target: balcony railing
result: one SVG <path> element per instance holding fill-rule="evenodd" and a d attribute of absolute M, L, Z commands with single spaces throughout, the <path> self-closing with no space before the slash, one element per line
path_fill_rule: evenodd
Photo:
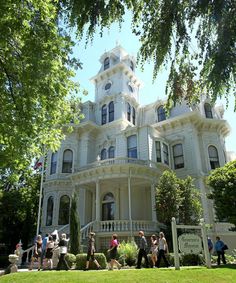
<path fill-rule="evenodd" d="M 159 168 L 157 167 L 161 164 L 148 160 L 142 160 L 134 158 L 122 157 L 116 157 L 118 158 L 107 159 L 94 162 L 76 169 L 75 172 L 79 172 L 95 168 L 100 167 L 102 167 L 114 165 L 133 164 L 144 166 L 151 168 Z"/>

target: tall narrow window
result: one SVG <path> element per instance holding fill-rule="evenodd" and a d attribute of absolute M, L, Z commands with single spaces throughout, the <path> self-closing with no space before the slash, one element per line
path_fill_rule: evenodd
<path fill-rule="evenodd" d="M 135 126 L 136 120 L 136 114 L 134 106 L 132 109 L 132 117 L 133 123 Z"/>
<path fill-rule="evenodd" d="M 115 156 L 115 148 L 112 146 L 111 146 L 108 151 L 108 158 L 114 158 Z"/>
<path fill-rule="evenodd" d="M 135 135 L 131 135 L 133 136 L 129 136 L 127 140 L 128 156 L 130 158 L 137 158 L 137 136 Z"/>
<path fill-rule="evenodd" d="M 48 226 L 52 225 L 53 213 L 53 204 L 54 206 L 53 198 L 51 195 L 48 199 L 47 204 L 47 209 L 46 222 L 46 226 Z"/>
<path fill-rule="evenodd" d="M 127 120 L 130 121 L 131 121 L 131 107 L 129 103 L 127 103 Z"/>
<path fill-rule="evenodd" d="M 103 105 L 102 108 L 102 114 L 101 112 L 102 116 L 101 118 L 102 122 L 102 126 L 104 124 L 106 124 L 107 120 L 107 109 L 106 105 Z"/>
<path fill-rule="evenodd" d="M 156 147 L 156 162 L 161 162 L 161 145 L 160 141 L 156 141 L 155 143 Z"/>
<path fill-rule="evenodd" d="M 51 157 L 51 161 L 50 174 L 55 174 L 56 173 L 57 161 L 57 152 L 53 153 L 52 153 Z"/>
<path fill-rule="evenodd" d="M 206 118 L 211 118 L 212 120 L 213 117 L 212 112 L 212 108 L 210 104 L 209 103 L 205 103 L 204 106 L 205 114 Z"/>
<path fill-rule="evenodd" d="M 109 57 L 106 57 L 104 61 L 104 70 L 108 69 L 110 66 L 110 61 Z"/>
<path fill-rule="evenodd" d="M 133 61 L 130 61 L 130 67 L 133 72 L 134 70 L 134 65 Z"/>
<path fill-rule="evenodd" d="M 107 158 L 107 154 L 106 149 L 102 149 L 101 154 L 101 160 L 105 160 Z"/>
<path fill-rule="evenodd" d="M 164 163 L 168 165 L 169 165 L 169 157 L 168 146 L 167 145 L 163 143 L 163 153 Z"/>
<path fill-rule="evenodd" d="M 214 146 L 209 146 L 208 151 L 210 163 L 211 169 L 214 169 L 220 167 L 218 153 L 217 148 Z"/>
<path fill-rule="evenodd" d="M 73 154 L 72 150 L 68 149 L 64 151 L 63 156 L 62 173 L 71 173 L 72 171 L 73 158 Z"/>
<path fill-rule="evenodd" d="M 69 219 L 70 205 L 70 199 L 67 195 L 63 195 L 60 199 L 59 214 L 58 225 L 65 225 L 69 223 Z"/>
<path fill-rule="evenodd" d="M 158 122 L 165 120 L 166 120 L 166 116 L 164 107 L 163 106 L 159 106 L 161 107 L 158 107 L 157 112 L 158 118 Z"/>
<path fill-rule="evenodd" d="M 102 219 L 103 221 L 108 220 L 114 220 L 115 218 L 115 202 L 114 197 L 112 193 L 107 193 L 104 197 L 102 203 Z"/>
<path fill-rule="evenodd" d="M 177 144 L 173 146 L 173 151 L 174 167 L 176 169 L 183 168 L 184 166 L 184 162 L 183 149 L 182 144 Z"/>
<path fill-rule="evenodd" d="M 115 121 L 114 120 L 114 103 L 115 102 L 111 101 L 108 106 L 109 110 L 109 122 Z"/>

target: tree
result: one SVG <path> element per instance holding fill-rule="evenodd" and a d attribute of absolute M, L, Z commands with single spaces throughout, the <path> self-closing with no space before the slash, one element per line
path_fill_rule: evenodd
<path fill-rule="evenodd" d="M 76 119 L 80 113 L 76 107 L 77 101 L 71 94 L 78 92 L 78 85 L 72 81 L 75 69 L 80 66 L 80 62 L 71 56 L 74 43 L 66 32 L 60 28 L 60 17 L 57 1 L 45 0 L 33 0 L 19 1 L 8 0 L 0 2 L 1 15 L 0 20 L 0 159 L 2 168 L 21 169 L 27 167 L 34 156 L 42 154 L 42 144 L 53 150 L 58 147 L 64 136 L 62 126 Z"/>
<path fill-rule="evenodd" d="M 189 176 L 184 179 L 179 179 L 173 171 L 165 171 L 160 178 L 156 191 L 156 205 L 157 219 L 168 227 L 168 230 L 171 225 L 171 220 L 174 216 L 178 221 L 180 223 L 188 225 L 200 223 L 199 222 L 202 212 L 199 193 L 193 184 L 193 179 Z"/>
<path fill-rule="evenodd" d="M 227 163 L 224 167 L 218 168 L 212 171 L 211 172 L 207 179 L 207 181 L 210 186 L 212 190 L 209 196 L 210 199 L 213 199 L 216 215 L 219 221 L 226 221 L 236 226 L 236 160 L 231 162 Z"/>
<path fill-rule="evenodd" d="M 217 98 L 223 96 L 228 97 L 230 90 L 236 97 L 236 18 L 235 20 L 236 9 L 235 0 L 221 1 L 213 1 L 209 0 L 197 1 L 175 0 L 153 0 L 141 1 L 125 0 L 121 1 L 111 0 L 100 0 L 94 1 L 82 0 L 60 0 L 63 11 L 68 11 L 65 15 L 68 24 L 77 28 L 77 33 L 80 38 L 86 30 L 87 35 L 87 39 L 92 39 L 95 32 L 100 28 L 101 35 L 104 27 L 109 27 L 113 22 L 117 21 L 121 24 L 128 9 L 132 14 L 132 30 L 135 35 L 139 37 L 141 44 L 141 48 L 139 54 L 139 59 L 142 65 L 147 61 L 154 60 L 154 71 L 153 78 L 155 79 L 161 67 L 170 65 L 170 69 L 169 78 L 166 89 L 168 96 L 168 100 L 167 107 L 171 107 L 173 103 L 180 102 L 184 99 L 189 103 L 194 103 L 199 100 L 202 93 L 205 93 L 215 102 Z"/>
<path fill-rule="evenodd" d="M 6 244 L 8 248 L 8 252 L 13 252 L 17 243 L 21 239 L 23 243 L 23 248 L 27 248 L 29 243 L 30 243 L 35 235 L 36 231 L 36 227 L 38 210 L 39 193 L 40 183 L 40 175 L 30 170 L 23 172 L 19 173 L 11 178 L 8 176 L 0 180 L 0 242 Z M 18 176 L 18 179 L 15 177 Z"/>
<path fill-rule="evenodd" d="M 198 190 L 196 188 L 193 183 L 194 180 L 189 176 L 187 178 L 183 179 L 178 179 L 179 187 L 180 191 L 181 203 L 179 209 L 179 222 L 184 224 L 187 225 L 194 225 L 199 224 L 200 219 L 202 215 L 202 206 L 200 200 L 200 194 Z"/>
<path fill-rule="evenodd" d="M 71 207 L 70 212 L 70 252 L 76 255 L 77 254 L 79 253 L 80 249 L 80 222 L 78 213 L 77 208 L 77 204 L 78 198 L 75 192 L 72 197 Z"/>

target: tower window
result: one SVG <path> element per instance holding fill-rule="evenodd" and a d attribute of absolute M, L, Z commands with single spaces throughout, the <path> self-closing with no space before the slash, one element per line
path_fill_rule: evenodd
<path fill-rule="evenodd" d="M 65 225 L 69 223 L 70 201 L 70 200 L 69 196 L 65 195 L 63 195 L 60 199 L 59 215 L 58 224 L 59 225 Z"/>
<path fill-rule="evenodd" d="M 112 193 L 107 193 L 104 197 L 102 203 L 102 219 L 103 221 L 108 220 L 114 220 L 115 218 L 115 202 L 114 197 Z"/>
<path fill-rule="evenodd" d="M 52 152 L 51 158 L 51 162 L 50 173 L 51 175 L 56 173 L 57 161 L 57 152 L 53 153 Z"/>
<path fill-rule="evenodd" d="M 109 90 L 111 87 L 111 83 L 110 82 L 105 85 L 105 90 Z"/>
<path fill-rule="evenodd" d="M 133 72 L 134 70 L 134 65 L 133 61 L 130 61 L 130 67 Z"/>
<path fill-rule="evenodd" d="M 103 124 L 101 125 L 106 124 L 107 120 L 107 109 L 106 105 L 103 105 L 102 108 L 101 115 L 102 117 L 101 118 L 102 122 L 101 120 L 102 123 Z"/>
<path fill-rule="evenodd" d="M 107 153 L 106 149 L 102 149 L 101 154 L 101 160 L 105 160 L 107 157 Z"/>
<path fill-rule="evenodd" d="M 135 135 L 131 135 L 133 136 L 129 136 L 127 139 L 128 157 L 131 158 L 137 158 L 137 136 Z"/>
<path fill-rule="evenodd" d="M 184 162 L 183 149 L 182 144 L 177 144 L 173 146 L 173 151 L 174 167 L 176 169 L 183 168 L 184 166 Z"/>
<path fill-rule="evenodd" d="M 163 106 L 159 106 L 157 110 L 158 120 L 158 122 L 165 120 L 166 120 L 166 116 L 164 107 Z"/>
<path fill-rule="evenodd" d="M 131 121 L 131 107 L 129 103 L 127 103 L 127 120 L 130 121 Z"/>
<path fill-rule="evenodd" d="M 211 169 L 215 169 L 219 167 L 220 167 L 218 153 L 217 148 L 214 146 L 209 146 L 208 151 L 210 163 Z"/>
<path fill-rule="evenodd" d="M 135 126 L 136 120 L 136 114 L 134 106 L 132 109 L 132 117 L 133 123 Z"/>
<path fill-rule="evenodd" d="M 47 204 L 47 211 L 46 222 L 46 226 L 48 226 L 52 225 L 53 213 L 53 204 L 54 206 L 53 198 L 51 195 L 48 199 Z"/>
<path fill-rule="evenodd" d="M 106 57 L 104 61 L 104 70 L 108 69 L 110 66 L 110 61 L 109 57 Z"/>
<path fill-rule="evenodd" d="M 109 122 L 115 121 L 114 120 L 114 103 L 115 102 L 111 101 L 108 106 L 109 112 Z"/>
<path fill-rule="evenodd" d="M 168 165 L 169 165 L 169 155 L 168 146 L 167 145 L 163 143 L 163 153 L 164 163 Z"/>
<path fill-rule="evenodd" d="M 161 162 L 161 145 L 160 141 L 156 141 L 155 143 L 156 147 L 156 162 Z"/>
<path fill-rule="evenodd" d="M 115 156 L 115 150 L 114 146 L 111 146 L 108 151 L 108 158 L 114 158 Z"/>
<path fill-rule="evenodd" d="M 212 112 L 212 108 L 210 104 L 209 103 L 205 103 L 204 106 L 205 114 L 206 118 L 208 118 L 212 119 L 213 117 Z"/>
<path fill-rule="evenodd" d="M 72 171 L 73 155 L 73 154 L 72 150 L 68 149 L 64 151 L 63 156 L 62 172 L 63 173 L 71 173 Z"/>

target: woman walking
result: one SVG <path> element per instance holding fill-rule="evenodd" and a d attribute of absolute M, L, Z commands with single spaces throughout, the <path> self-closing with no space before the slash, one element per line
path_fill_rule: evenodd
<path fill-rule="evenodd" d="M 117 249 L 119 244 L 117 238 L 117 234 L 113 234 L 112 237 L 112 239 L 110 243 L 110 249 L 108 250 L 110 253 L 110 266 L 109 270 L 113 270 L 114 265 L 115 263 L 118 269 L 122 268 L 121 267 L 121 264 L 116 260 L 117 256 Z"/>

